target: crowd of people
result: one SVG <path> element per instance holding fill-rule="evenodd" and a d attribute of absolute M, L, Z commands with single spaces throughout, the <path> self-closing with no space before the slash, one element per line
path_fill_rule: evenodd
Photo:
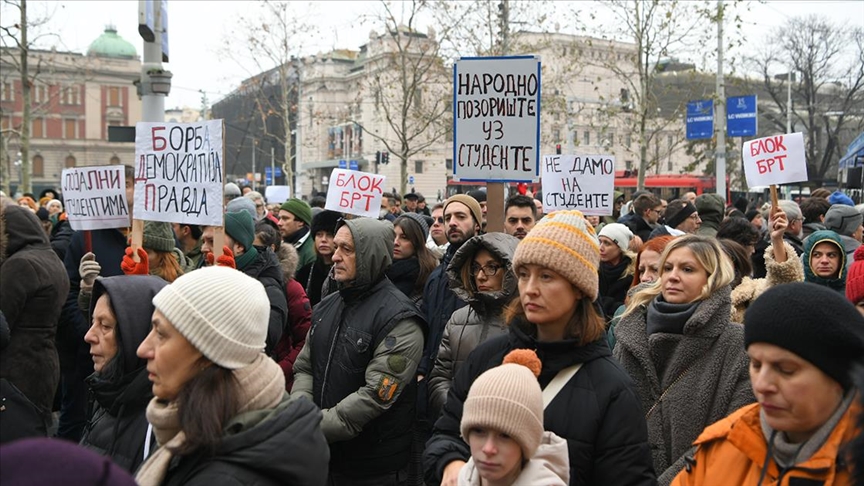
<path fill-rule="evenodd" d="M 486 232 L 486 191 L 474 190 L 428 206 L 422 194 L 385 193 L 378 218 L 357 217 L 325 209 L 323 197 L 269 204 L 259 192 L 226 184 L 224 227 L 146 221 L 140 247 L 132 246 L 130 228 L 72 231 L 58 193 L 0 199 L 0 478 L 4 484 L 232 484 L 492 486 L 503 485 L 725 485 L 864 484 L 864 447 L 861 387 L 864 382 L 864 209 L 841 192 L 815 191 L 807 199 L 773 204 L 742 199 L 727 207 L 720 195 L 687 193 L 668 202 L 647 191 L 615 192 L 612 216 L 586 216 L 570 209 L 544 213 L 538 198 L 518 193 L 504 201 L 504 232 Z M 133 214 L 133 174 L 127 173 L 128 213 Z"/>

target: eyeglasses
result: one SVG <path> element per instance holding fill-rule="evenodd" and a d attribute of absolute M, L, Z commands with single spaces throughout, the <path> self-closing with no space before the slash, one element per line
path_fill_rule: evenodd
<path fill-rule="evenodd" d="M 475 275 L 481 270 L 488 276 L 495 276 L 502 267 L 503 266 L 493 263 L 491 263 L 484 266 L 481 266 L 475 263 L 471 265 L 470 269 L 472 274 Z"/>
<path fill-rule="evenodd" d="M 438 217 L 434 219 L 435 223 L 440 224 L 444 224 L 444 218 L 439 216 L 440 217 Z"/>

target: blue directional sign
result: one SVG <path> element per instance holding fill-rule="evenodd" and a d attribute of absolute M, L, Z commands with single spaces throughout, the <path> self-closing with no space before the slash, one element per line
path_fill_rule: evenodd
<path fill-rule="evenodd" d="M 341 169 L 346 169 L 348 168 L 347 163 L 347 161 L 343 159 L 344 160 L 339 160 L 339 165 L 337 166 Z"/>
<path fill-rule="evenodd" d="M 708 139 L 713 137 L 713 100 L 689 101 L 687 105 L 686 122 L 686 138 L 689 140 Z"/>
<path fill-rule="evenodd" d="M 746 95 L 748 96 L 730 97 L 727 100 L 727 135 L 731 137 L 736 137 L 755 136 L 758 130 L 757 117 L 757 95 Z"/>
<path fill-rule="evenodd" d="M 272 176 L 272 172 L 271 167 L 267 166 L 265 168 L 265 185 L 273 185 Z M 282 168 L 277 166 L 275 169 L 276 177 L 282 177 Z"/>
<path fill-rule="evenodd" d="M 413 185 L 415 183 L 415 179 L 413 175 L 410 175 L 408 179 L 409 184 Z"/>
<path fill-rule="evenodd" d="M 352 170 L 359 170 L 359 166 L 357 160 L 350 160 L 349 165 L 349 169 Z"/>

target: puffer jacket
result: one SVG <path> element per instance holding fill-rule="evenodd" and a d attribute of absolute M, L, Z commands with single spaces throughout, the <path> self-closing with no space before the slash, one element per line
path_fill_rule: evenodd
<path fill-rule="evenodd" d="M 311 318 L 312 308 L 309 300 L 301 284 L 293 278 L 299 259 L 296 250 L 290 245 L 283 242 L 277 254 L 286 284 L 288 319 L 287 326 L 275 348 L 275 359 L 282 369 L 286 380 L 286 391 L 290 391 L 293 385 L 293 366 L 296 359 L 305 344 L 306 336 L 311 326 Z"/>
<path fill-rule="evenodd" d="M 857 417 L 863 412 L 856 399 L 843 415 L 823 445 L 809 459 L 781 472 L 776 462 L 770 455 L 760 422 L 760 404 L 748 405 L 705 429 L 695 442 L 697 449 L 689 461 L 690 465 L 674 479 L 673 486 L 753 485 L 768 486 L 821 485 L 853 485 L 852 466 L 846 458 L 846 445 L 861 432 L 856 426 Z"/>
<path fill-rule="evenodd" d="M 511 486 L 566 486 L 569 482 L 569 463 L 567 442 L 551 432 L 544 432 L 539 446 L 535 454 L 523 467 L 521 472 Z M 481 486 L 481 478 L 472 457 L 463 467 L 460 472 L 458 486 Z"/>
<path fill-rule="evenodd" d="M 35 214 L 17 206 L 7 206 L 0 209 L 0 297 L 0 309 L 6 318 L 10 332 L 9 344 L 0 353 L 0 378 L 6 379 L 39 409 L 45 420 L 49 419 L 60 374 L 59 359 L 55 341 L 58 321 L 65 299 L 69 292 L 69 279 L 61 262 L 50 245 L 47 236 Z"/>
<path fill-rule="evenodd" d="M 276 345 L 280 339 L 288 318 L 288 309 L 286 292 L 281 265 L 275 253 L 268 248 L 260 247 L 255 247 L 258 254 L 255 259 L 245 266 L 241 271 L 247 275 L 259 281 L 264 287 L 270 303 L 270 312 L 265 350 L 266 354 L 273 356 Z"/>
<path fill-rule="evenodd" d="M 746 310 L 763 292 L 772 287 L 780 284 L 804 281 L 804 272 L 801 260 L 797 257 L 793 247 L 784 241 L 787 258 L 784 263 L 777 263 L 774 257 L 773 247 L 769 246 L 764 253 L 764 259 L 766 264 L 767 274 L 766 278 L 758 278 L 744 277 L 742 281 L 731 293 L 732 309 L 731 318 L 732 322 L 743 322 Z"/>
<path fill-rule="evenodd" d="M 656 485 L 643 411 L 631 379 L 612 356 L 604 337 L 582 346 L 574 339 L 551 342 L 537 341 L 533 325 L 518 319 L 510 324 L 508 334 L 485 342 L 473 351 L 454 379 L 441 415 L 436 422 L 433 436 L 427 443 L 423 459 L 426 484 L 440 484 L 444 467 L 454 460 L 468 461 L 470 449 L 459 434 L 464 402 L 471 385 L 477 377 L 485 371 L 501 364 L 505 355 L 514 349 L 534 349 L 543 364 L 538 380 L 544 389 L 561 370 L 578 363 L 584 364 L 544 410 L 544 428 L 567 440 L 571 485 Z"/>
<path fill-rule="evenodd" d="M 453 378 L 470 353 L 482 342 L 506 333 L 506 329 L 502 316 L 503 309 L 517 293 L 517 281 L 512 268 L 512 257 L 519 240 L 513 236 L 502 233 L 492 233 L 471 238 L 456 252 L 447 270 L 451 290 L 469 305 L 455 311 L 446 326 L 428 385 L 430 417 L 437 417 L 444 403 Z M 461 272 L 464 265 L 472 265 L 475 254 L 481 249 L 485 249 L 503 263 L 505 272 L 500 292 L 479 292 L 465 288 L 462 281 Z"/>
<path fill-rule="evenodd" d="M 95 373 L 87 379 L 93 403 L 81 441 L 81 445 L 109 457 L 122 468 L 133 473 L 143 461 L 148 424 L 145 414 L 147 405 L 152 398 L 152 385 L 147 376 L 146 361 L 137 356 L 136 350 L 151 330 L 151 319 L 154 309 L 152 299 L 168 283 L 155 276 L 130 275 L 96 279 L 94 286 L 89 313 L 91 317 L 97 301 L 104 294 L 109 295 L 109 302 L 116 319 L 116 334 L 122 350 L 107 368 L 117 367 L 117 372 L 108 376 Z M 157 446 L 154 438 L 151 447 Z"/>
<path fill-rule="evenodd" d="M 634 380 L 644 413 L 647 417 L 648 434 L 659 484 L 668 484 L 683 466 L 683 457 L 695 439 L 704 428 L 742 406 L 755 401 L 749 379 L 749 360 L 744 347 L 743 326 L 729 321 L 730 287 L 726 285 L 701 302 L 684 325 L 682 334 L 658 332 L 650 335 L 646 334 L 647 322 L 647 310 L 642 308 L 624 316 L 615 328 L 616 340 L 614 356 Z"/>

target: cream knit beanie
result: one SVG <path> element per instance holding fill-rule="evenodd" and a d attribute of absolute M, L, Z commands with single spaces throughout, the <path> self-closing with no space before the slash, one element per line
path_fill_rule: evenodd
<path fill-rule="evenodd" d="M 512 267 L 516 270 L 520 265 L 535 264 L 553 270 L 567 279 L 592 300 L 596 300 L 598 292 L 599 241 L 592 226 L 588 223 L 580 211 L 572 210 L 561 210 L 547 215 L 539 221 L 523 240 L 518 245 L 514 255 Z"/>
<path fill-rule="evenodd" d="M 182 276 L 162 289 L 153 299 L 153 304 L 184 337 L 209 360 L 227 369 L 238 369 L 250 364 L 264 349 L 269 320 L 270 304 L 263 285 L 256 280 L 235 269 L 218 266 L 212 266 L 196 270 Z"/>
<path fill-rule="evenodd" d="M 543 418 L 544 410 L 542 394 L 537 378 L 542 365 L 534 352 L 529 350 L 514 350 L 504 358 L 504 364 L 490 369 L 483 373 L 473 382 L 463 406 L 463 413 L 460 427 L 461 435 L 467 443 L 471 429 L 476 427 L 487 428 L 507 434 L 521 446 L 524 460 L 531 459 L 539 446 L 544 432 Z"/>
<path fill-rule="evenodd" d="M 631 230 L 623 224 L 617 223 L 611 223 L 604 226 L 600 231 L 598 236 L 604 236 L 614 241 L 621 251 L 622 253 L 630 251 L 629 246 L 630 242 L 634 236 Z"/>

